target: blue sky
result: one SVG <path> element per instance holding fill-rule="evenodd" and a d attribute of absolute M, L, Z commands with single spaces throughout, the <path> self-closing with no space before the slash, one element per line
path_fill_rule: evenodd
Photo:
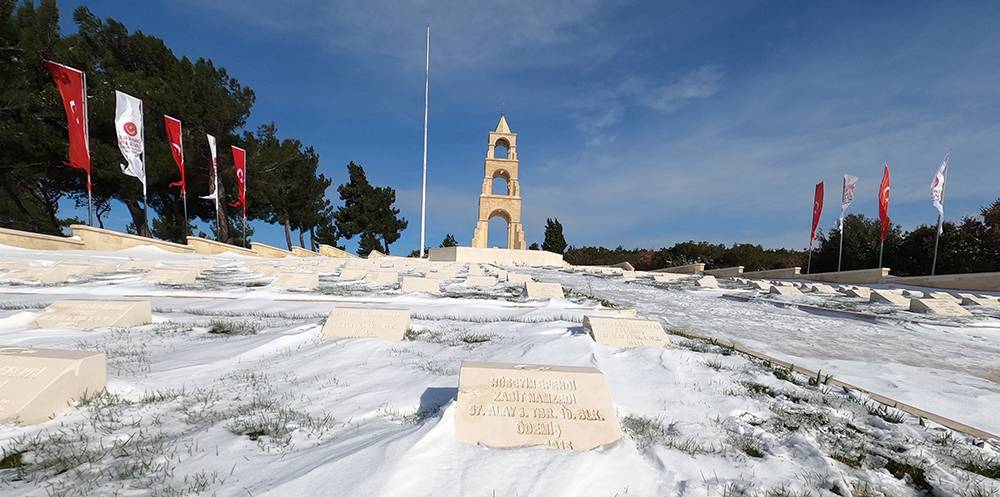
<path fill-rule="evenodd" d="M 893 178 L 892 219 L 908 229 L 937 219 L 929 198 L 929 183 L 945 152 L 952 151 L 946 214 L 952 220 L 971 214 L 1000 195 L 1000 2 L 779 2 L 431 1 L 407 3 L 381 0 L 260 2 L 243 0 L 105 1 L 83 2 L 100 17 L 114 17 L 130 27 L 162 38 L 177 54 L 210 58 L 257 92 L 250 126 L 275 121 L 284 136 L 297 137 L 320 152 L 322 171 L 342 183 L 349 160 L 363 164 L 373 183 L 392 186 L 409 227 L 392 249 L 403 255 L 418 246 L 423 88 L 423 28 L 431 23 L 431 91 L 427 239 L 433 247 L 449 232 L 468 245 L 474 228 L 488 131 L 495 126 L 502 105 L 518 141 L 524 222 L 528 241 L 541 241 L 546 217 L 559 217 L 570 245 L 661 246 L 688 239 L 802 248 L 807 246 L 814 184 L 825 180 L 827 196 L 821 227 L 831 228 L 838 214 L 841 176 L 846 173 L 861 177 L 852 211 L 877 216 L 875 196 L 884 160 L 889 162 Z M 257 221 L 255 240 L 282 246 L 282 230 Z M 64 27 L 72 32 L 71 10 L 82 2 L 61 1 Z M 121 206 L 110 227 L 120 229 L 127 221 Z"/>

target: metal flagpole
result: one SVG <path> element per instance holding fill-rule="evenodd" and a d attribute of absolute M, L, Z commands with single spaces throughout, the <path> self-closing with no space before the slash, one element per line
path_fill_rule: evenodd
<path fill-rule="evenodd" d="M 932 261 L 932 265 L 931 276 L 935 275 L 936 271 L 936 263 L 938 254 L 939 240 L 941 233 L 943 230 L 943 209 L 947 184 L 947 176 L 948 172 L 947 167 L 944 172 L 944 183 L 942 186 L 941 200 L 940 202 L 942 206 L 942 214 L 939 219 L 938 227 L 935 239 L 934 251 Z"/>
<path fill-rule="evenodd" d="M 81 71 L 82 75 L 83 119 L 84 131 L 88 157 L 88 162 L 90 157 L 89 140 L 89 114 L 87 111 L 87 86 L 86 73 Z M 87 175 L 88 205 L 88 225 L 93 227 L 93 213 L 92 190 L 92 185 L 90 169 L 88 166 Z"/>
<path fill-rule="evenodd" d="M 151 235 L 151 228 L 149 220 L 148 211 L 148 204 L 147 191 L 145 183 L 145 177 L 144 179 L 143 187 L 144 209 L 144 222 L 146 226 L 147 230 Z"/>
<path fill-rule="evenodd" d="M 88 205 L 88 225 L 93 227 L 93 209 L 91 180 L 91 176 L 89 170 L 87 173 Z"/>
<path fill-rule="evenodd" d="M 809 253 L 807 261 L 807 269 L 806 274 L 810 274 L 811 264 L 811 258 L 813 251 L 813 243 L 812 236 L 810 241 L 809 248 Z"/>
<path fill-rule="evenodd" d="M 882 268 L 883 252 L 884 244 L 884 240 L 881 240 L 880 245 L 878 268 Z"/>
<path fill-rule="evenodd" d="M 183 203 L 184 221 L 184 231 L 185 237 L 189 235 L 188 210 L 187 205 L 186 187 L 185 190 L 182 194 Z"/>
<path fill-rule="evenodd" d="M 422 181 L 421 214 L 420 249 L 419 254 L 422 259 L 425 254 L 425 228 L 426 206 L 427 163 L 427 146 L 428 124 L 429 71 L 429 45 L 430 27 L 428 23 L 426 30 L 425 55 L 425 99 L 424 118 L 423 141 L 423 170 Z"/>
<path fill-rule="evenodd" d="M 248 248 L 248 244 L 246 234 L 246 227 L 247 221 L 245 211 L 244 209 L 243 218 L 243 224 L 242 228 L 243 236 L 242 234 L 243 240 L 243 244 L 244 248 Z"/>
<path fill-rule="evenodd" d="M 838 256 L 838 262 L 837 271 L 840 272 L 841 270 L 842 255 L 844 234 L 845 224 L 843 219 L 841 219 L 840 224 L 840 238 Z"/>

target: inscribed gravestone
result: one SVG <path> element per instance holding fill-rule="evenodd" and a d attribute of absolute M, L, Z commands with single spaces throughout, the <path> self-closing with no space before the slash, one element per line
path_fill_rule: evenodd
<path fill-rule="evenodd" d="M 844 294 L 850 297 L 861 298 L 866 300 L 870 299 L 871 293 L 871 289 L 863 287 L 858 287 L 856 288 L 852 288 L 847 290 Z"/>
<path fill-rule="evenodd" d="M 530 281 L 524 284 L 526 293 L 529 299 L 560 299 L 564 298 L 563 289 L 559 283 L 542 283 Z"/>
<path fill-rule="evenodd" d="M 870 293 L 869 302 L 874 303 L 883 303 L 906 307 L 910 306 L 910 299 L 902 296 L 900 293 L 878 289 L 873 289 Z"/>
<path fill-rule="evenodd" d="M 394 285 L 398 283 L 399 279 L 398 272 L 390 271 L 371 271 L 364 278 L 365 283 L 369 283 L 383 285 Z"/>
<path fill-rule="evenodd" d="M 171 285 L 184 285 L 193 284 L 200 273 L 198 269 L 152 269 L 144 275 L 142 279 L 147 282 Z"/>
<path fill-rule="evenodd" d="M 680 274 L 672 273 L 660 273 L 653 275 L 654 282 L 664 283 L 671 282 L 683 279 L 688 277 L 689 275 Z"/>
<path fill-rule="evenodd" d="M 957 301 L 938 298 L 929 298 L 925 299 L 911 299 L 909 310 L 913 312 L 924 313 L 947 316 L 965 317 L 972 316 L 972 313 L 960 306 Z"/>
<path fill-rule="evenodd" d="M 351 280 L 357 280 L 364 279 L 369 271 L 365 269 L 346 268 L 346 267 L 340 271 L 339 277 L 340 279 Z"/>
<path fill-rule="evenodd" d="M 105 327 L 123 327 L 143 325 L 152 322 L 150 300 L 133 300 L 121 301 L 99 300 L 58 300 L 46 307 L 35 319 L 35 326 L 43 328 L 73 328 L 88 330 Z"/>
<path fill-rule="evenodd" d="M 962 299 L 961 305 L 965 306 L 969 306 L 1000 307 L 1000 301 L 996 297 L 986 298 L 988 297 L 967 296 Z"/>
<path fill-rule="evenodd" d="M 717 279 L 713 276 L 709 275 L 698 278 L 695 282 L 695 286 L 705 288 L 718 288 L 718 284 Z"/>
<path fill-rule="evenodd" d="M 532 277 L 530 275 L 514 273 L 507 273 L 507 282 L 514 284 L 522 284 L 533 281 Z"/>
<path fill-rule="evenodd" d="M 796 287 L 790 286 L 772 285 L 770 288 L 769 293 L 784 296 L 794 296 L 801 295 L 801 293 Z"/>
<path fill-rule="evenodd" d="M 457 439 L 461 442 L 499 448 L 508 448 L 543 445 L 568 450 L 584 451 L 621 440 L 622 434 L 607 383 L 602 373 L 595 368 L 474 362 L 463 362 L 460 373 L 455 426 Z"/>
<path fill-rule="evenodd" d="M 440 279 L 413 277 L 407 276 L 402 278 L 401 291 L 407 293 L 421 292 L 433 294 L 441 294 L 441 281 Z"/>
<path fill-rule="evenodd" d="M 492 276 L 468 276 L 465 282 L 466 286 L 473 287 L 491 287 L 497 285 L 497 279 Z"/>
<path fill-rule="evenodd" d="M 834 294 L 836 291 L 832 286 L 824 284 L 812 284 L 807 287 L 807 292 L 812 293 Z"/>
<path fill-rule="evenodd" d="M 86 394 L 94 394 L 104 389 L 106 382 L 106 358 L 104 353 L 81 351 L 0 346 L 0 422 L 17 419 L 24 423 L 40 423 L 64 410 L 69 402 Z"/>
<path fill-rule="evenodd" d="M 467 276 L 485 276 L 485 271 L 484 267 L 478 264 L 471 264 L 468 269 Z"/>
<path fill-rule="evenodd" d="M 373 337 L 393 341 L 401 341 L 410 324 L 410 311 L 406 309 L 376 309 L 340 307 L 332 310 L 323 326 L 323 335 L 347 338 L 362 338 Z"/>
<path fill-rule="evenodd" d="M 44 267 L 30 267 L 11 270 L 5 274 L 3 279 L 11 281 L 26 282 L 35 282 L 44 284 L 64 283 L 77 274 L 70 268 L 61 267 L 42 268 Z"/>
<path fill-rule="evenodd" d="M 595 341 L 608 346 L 625 348 L 638 347 L 664 347 L 668 345 L 669 341 L 660 322 L 655 320 L 621 318 L 602 316 L 584 316 L 583 327 L 589 331 Z"/>
<path fill-rule="evenodd" d="M 281 288 L 304 290 L 316 290 L 319 286 L 319 275 L 315 273 L 281 273 L 271 282 L 271 286 Z"/>

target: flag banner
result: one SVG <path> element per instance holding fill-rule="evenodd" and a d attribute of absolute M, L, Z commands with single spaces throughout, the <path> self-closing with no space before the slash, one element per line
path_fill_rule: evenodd
<path fill-rule="evenodd" d="M 944 197 L 945 185 L 950 153 L 948 153 L 940 165 L 931 185 L 931 191 L 932 205 L 939 211 L 938 224 L 937 228 L 939 236 L 943 232 L 944 209 Z"/>
<path fill-rule="evenodd" d="M 811 234 L 810 241 L 815 240 L 816 232 L 822 212 L 824 201 L 824 184 L 821 180 L 815 187 L 815 191 L 813 209 L 813 214 Z"/>
<path fill-rule="evenodd" d="M 123 92 L 116 91 L 116 104 L 115 125 L 119 148 L 126 162 L 120 166 L 123 173 L 137 178 L 142 183 L 144 194 L 146 190 L 146 177 L 143 158 L 144 150 L 142 110 L 142 101 Z"/>
<path fill-rule="evenodd" d="M 164 115 L 164 123 L 170 149 L 175 162 L 179 168 L 180 176 L 180 181 L 170 183 L 170 186 L 176 186 L 180 187 L 181 195 L 186 197 L 186 185 L 183 146 L 181 121 L 170 116 Z"/>
<path fill-rule="evenodd" d="M 233 146 L 231 147 L 234 163 L 234 167 L 237 183 L 238 198 L 237 202 L 231 203 L 230 206 L 233 207 L 241 206 L 243 210 L 243 215 L 246 215 L 247 202 L 246 197 L 246 175 L 245 150 L 238 147 Z"/>
<path fill-rule="evenodd" d="M 843 223 L 846 211 L 853 201 L 858 178 L 850 175 L 844 175 L 843 181 L 842 198 L 842 210 L 840 215 L 838 227 L 843 231 Z"/>
<path fill-rule="evenodd" d="M 882 179 L 880 184 L 878 197 L 879 213 L 881 224 L 881 240 L 884 241 L 886 239 L 890 223 L 889 212 L 890 188 L 890 170 L 886 161 Z"/>
<path fill-rule="evenodd" d="M 209 195 L 200 197 L 200 198 L 208 200 L 215 200 L 218 205 L 218 199 L 217 184 L 218 180 L 217 159 L 216 141 L 214 136 L 206 134 L 209 146 L 212 170 L 212 177 L 215 178 L 215 182 L 210 185 L 211 190 Z"/>
<path fill-rule="evenodd" d="M 71 167 L 82 169 L 88 173 L 88 192 L 90 189 L 89 177 L 91 170 L 91 166 L 89 146 L 89 132 L 86 91 L 86 78 L 83 72 L 67 66 L 46 60 L 45 64 L 60 92 L 67 118 L 69 137 L 69 158 L 66 164 Z"/>

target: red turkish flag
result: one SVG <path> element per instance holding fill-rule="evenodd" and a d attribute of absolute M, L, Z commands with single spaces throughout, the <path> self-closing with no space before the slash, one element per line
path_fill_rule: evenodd
<path fill-rule="evenodd" d="M 816 232 L 822 212 L 824 200 L 824 184 L 822 181 L 815 186 L 815 192 L 813 210 L 813 215 L 811 235 L 810 241 L 815 240 Z"/>
<path fill-rule="evenodd" d="M 175 118 L 164 115 L 165 128 L 172 155 L 180 171 L 180 181 L 170 183 L 170 186 L 179 186 L 181 191 L 181 196 L 186 196 L 186 185 L 183 148 L 182 135 L 182 128 L 181 121 Z"/>
<path fill-rule="evenodd" d="M 890 170 L 886 161 L 883 176 L 881 182 L 878 196 L 879 210 L 879 214 L 882 229 L 881 234 L 881 239 L 883 242 L 886 238 L 890 223 L 889 212 L 890 188 Z"/>
<path fill-rule="evenodd" d="M 242 206 L 244 216 L 246 216 L 247 201 L 246 200 L 246 173 L 245 150 L 238 147 L 231 146 L 234 163 L 234 168 L 237 182 L 238 198 L 237 202 L 231 203 L 230 206 L 233 207 Z"/>
<path fill-rule="evenodd" d="M 68 122 L 69 140 L 69 159 L 66 164 L 72 167 L 82 169 L 87 172 L 87 187 L 89 192 L 91 188 L 90 180 L 91 166 L 89 147 L 89 132 L 87 110 L 86 85 L 86 78 L 83 72 L 67 66 L 46 60 L 46 65 L 60 91 Z"/>

